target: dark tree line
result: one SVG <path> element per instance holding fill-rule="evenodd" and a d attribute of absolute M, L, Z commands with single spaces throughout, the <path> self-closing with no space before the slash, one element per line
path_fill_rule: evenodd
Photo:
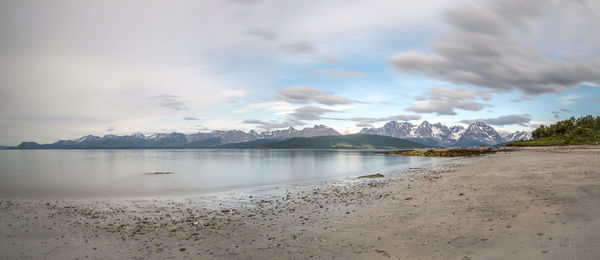
<path fill-rule="evenodd" d="M 567 120 L 560 121 L 547 127 L 542 125 L 537 129 L 532 132 L 533 138 L 561 137 L 578 136 L 583 136 L 594 135 L 594 133 L 600 132 L 600 116 L 594 118 L 593 116 L 589 115 L 588 116 L 582 117 L 576 119 L 573 117 Z"/>

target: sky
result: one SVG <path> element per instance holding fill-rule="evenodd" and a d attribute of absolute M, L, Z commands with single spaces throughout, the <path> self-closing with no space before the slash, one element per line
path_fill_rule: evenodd
<path fill-rule="evenodd" d="M 539 126 L 575 116 L 600 115 L 600 34 L 596 32 L 600 23 L 600 1 L 562 1 L 540 0 L 521 1 L 349 0 L 291 1 L 269 0 L 174 1 L 0 0 L 0 145 L 16 145 L 23 141 L 46 143 L 89 135 L 176 132 L 189 133 L 231 129 L 264 131 L 291 127 L 300 128 L 321 124 L 330 126 L 342 133 L 354 133 L 365 127 L 379 127 L 391 120 L 419 123 L 424 120 L 451 125 L 482 121 L 501 131 L 532 130 Z"/>

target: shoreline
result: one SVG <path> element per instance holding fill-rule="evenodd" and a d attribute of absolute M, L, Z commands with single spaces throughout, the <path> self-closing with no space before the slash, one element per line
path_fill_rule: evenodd
<path fill-rule="evenodd" d="M 598 232 L 600 228 L 600 210 L 590 206 L 600 204 L 600 161 L 600 146 L 587 149 L 552 148 L 525 149 L 443 162 L 430 168 L 407 170 L 408 175 L 396 174 L 384 178 L 326 182 L 272 190 L 259 197 L 241 191 L 237 196 L 226 195 L 215 199 L 213 204 L 196 196 L 184 198 L 162 197 L 143 200 L 128 199 L 67 201 L 63 200 L 15 200 L 0 198 L 0 250 L 6 258 L 139 258 L 163 259 L 168 258 L 234 259 L 297 258 L 385 259 L 390 258 L 430 259 L 533 258 L 566 258 L 591 259 L 600 253 Z"/>

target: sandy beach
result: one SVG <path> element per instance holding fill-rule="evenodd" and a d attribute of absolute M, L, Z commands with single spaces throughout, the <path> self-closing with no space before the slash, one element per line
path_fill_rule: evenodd
<path fill-rule="evenodd" d="M 527 148 L 452 161 L 427 169 L 416 169 L 383 178 L 332 181 L 315 185 L 283 186 L 260 192 L 237 192 L 197 196 L 99 200 L 85 199 L 45 199 L 39 200 L 1 198 L 0 203 L 0 258 L 5 259 L 308 259 L 597 259 L 600 253 L 600 146 L 568 147 Z"/>

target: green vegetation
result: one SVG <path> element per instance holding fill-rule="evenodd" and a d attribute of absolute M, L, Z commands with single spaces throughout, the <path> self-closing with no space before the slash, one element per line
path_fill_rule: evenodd
<path fill-rule="evenodd" d="M 379 178 L 386 177 L 382 174 L 378 173 L 377 174 L 373 174 L 369 175 L 360 176 L 357 178 Z"/>
<path fill-rule="evenodd" d="M 537 129 L 532 132 L 533 139 L 524 141 L 518 141 L 507 144 L 507 146 L 544 146 L 567 145 L 573 145 L 600 144 L 600 116 L 595 118 L 590 115 L 576 119 L 573 117 L 567 120 L 560 121 L 547 127 L 542 125 Z"/>
<path fill-rule="evenodd" d="M 476 156 L 490 153 L 494 153 L 500 150 L 497 148 L 489 148 L 475 147 L 473 148 L 450 148 L 428 149 L 420 149 L 400 151 L 383 152 L 386 154 L 392 154 L 408 156 L 414 156 L 437 157 L 457 157 Z"/>

